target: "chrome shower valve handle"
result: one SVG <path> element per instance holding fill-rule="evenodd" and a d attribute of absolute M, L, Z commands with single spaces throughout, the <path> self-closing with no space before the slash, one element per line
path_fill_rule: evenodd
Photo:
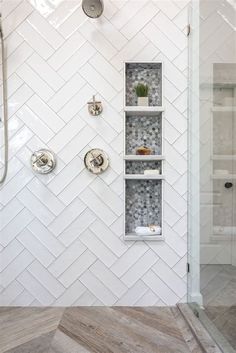
<path fill-rule="evenodd" d="M 102 173 L 108 168 L 109 164 L 109 160 L 108 156 L 105 151 L 104 151 L 100 149 L 93 149 L 89 151 L 85 154 L 84 161 L 85 166 L 90 172 L 94 174 L 98 174 Z"/>
<path fill-rule="evenodd" d="M 95 96 L 94 94 L 93 96 L 93 100 L 89 102 L 88 103 L 88 110 L 90 114 L 90 115 L 95 116 L 97 116 L 101 114 L 103 110 L 102 104 L 101 101 L 96 101 Z"/>
<path fill-rule="evenodd" d="M 31 163 L 32 169 L 36 172 L 40 174 L 47 174 L 53 171 L 56 165 L 56 160 L 55 156 L 53 152 L 45 149 L 40 149 L 42 150 L 36 151 L 34 152 L 31 157 Z"/>

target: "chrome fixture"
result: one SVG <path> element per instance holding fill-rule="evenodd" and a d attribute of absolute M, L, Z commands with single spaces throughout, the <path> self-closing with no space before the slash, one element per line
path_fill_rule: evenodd
<path fill-rule="evenodd" d="M 95 96 L 95 95 L 93 95 L 93 101 L 88 102 L 88 110 L 90 114 L 90 115 L 95 116 L 97 116 L 101 114 L 103 110 L 102 104 L 101 101 L 96 101 Z"/>
<path fill-rule="evenodd" d="M 89 151 L 86 154 L 84 158 L 84 162 L 85 166 L 91 173 L 95 174 L 99 174 L 103 172 L 108 168 L 109 164 L 109 160 L 108 156 L 105 151 L 104 151 L 100 149 L 93 149 Z"/>
<path fill-rule="evenodd" d="M 5 57 L 5 53 L 4 42 L 2 24 L 2 16 L 0 13 L 0 35 L 1 49 L 2 69 L 2 89 L 3 109 L 3 117 L 4 137 L 4 170 L 2 175 L 0 179 L 0 183 L 4 182 L 6 178 L 8 169 L 8 119 L 7 98 L 7 86 L 6 71 L 5 62 L 6 64 Z"/>
<path fill-rule="evenodd" d="M 53 171 L 56 165 L 56 160 L 55 156 L 53 152 L 46 149 L 43 149 L 36 151 L 32 154 L 31 159 L 31 164 L 34 171 L 40 174 L 47 174 Z"/>
<path fill-rule="evenodd" d="M 104 9 L 103 0 L 83 0 L 82 3 L 82 8 L 84 12 L 88 17 L 93 18 L 97 18 L 101 16 L 103 12 Z"/>

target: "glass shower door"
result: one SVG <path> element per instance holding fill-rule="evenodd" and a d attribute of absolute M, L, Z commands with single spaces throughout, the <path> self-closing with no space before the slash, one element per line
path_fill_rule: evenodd
<path fill-rule="evenodd" d="M 190 39 L 190 97 L 189 147 L 190 151 L 189 174 L 190 189 L 189 206 L 189 260 L 190 264 L 189 285 L 189 303 L 195 303 L 194 307 L 203 323 L 214 337 L 224 352 L 236 352 L 236 2 L 228 0 L 196 0 L 191 3 L 193 8 L 191 21 L 192 33 Z"/>

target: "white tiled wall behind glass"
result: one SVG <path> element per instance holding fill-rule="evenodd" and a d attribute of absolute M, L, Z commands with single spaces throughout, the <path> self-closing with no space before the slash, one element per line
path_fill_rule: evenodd
<path fill-rule="evenodd" d="M 27 1 L 3 0 L 2 7 L 4 32 L 6 37 L 9 110 L 10 156 L 8 178 L 0 192 L 0 272 L 0 305 L 170 305 L 186 300 L 186 272 L 187 150 L 187 44 L 186 32 L 188 1 L 105 0 L 104 16 L 97 20 L 90 20 L 82 13 L 80 0 L 35 0 Z M 123 160 L 123 61 L 129 60 L 164 61 L 164 82 L 165 112 L 164 133 L 165 173 L 164 206 L 165 242 L 123 242 Z M 58 161 L 56 171 L 48 175 L 35 175 L 30 168 L 29 160 L 32 152 L 42 147 L 48 147 L 56 153 Z M 84 170 L 83 156 L 92 147 L 100 147 L 108 152 L 112 164 L 107 172 L 97 177 Z M 103 102 L 104 110 L 101 118 L 93 118 L 88 115 L 86 103 L 95 94 Z"/>

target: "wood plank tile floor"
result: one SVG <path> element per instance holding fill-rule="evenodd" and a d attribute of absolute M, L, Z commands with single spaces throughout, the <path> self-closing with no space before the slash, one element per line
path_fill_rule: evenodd
<path fill-rule="evenodd" d="M 158 307 L 71 307 L 69 308 L 0 308 L 0 353 L 202 353 L 184 320 L 177 308 Z"/>
<path fill-rule="evenodd" d="M 206 314 L 216 327 L 236 351 L 236 295 L 235 297 L 236 289 L 236 267 L 231 265 L 205 265 L 201 267 L 201 290 L 203 297 L 203 301 Z"/>

